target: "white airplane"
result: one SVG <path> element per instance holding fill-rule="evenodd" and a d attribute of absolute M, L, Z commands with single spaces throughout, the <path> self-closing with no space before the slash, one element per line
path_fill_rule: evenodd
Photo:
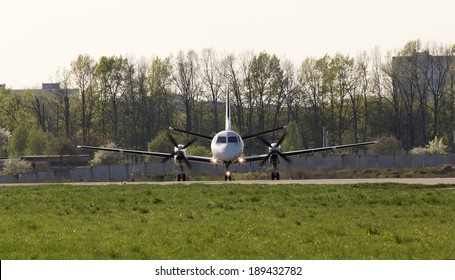
<path fill-rule="evenodd" d="M 282 129 L 286 129 L 286 126 L 255 134 L 243 137 L 231 129 L 231 120 L 229 94 L 228 92 L 226 102 L 226 113 L 225 130 L 219 132 L 213 138 L 208 136 L 170 127 L 169 130 L 173 130 L 195 136 L 201 138 L 211 140 L 211 147 L 212 157 L 196 156 L 186 155 L 186 148 L 195 142 L 195 138 L 184 144 L 178 144 L 172 136 L 168 134 L 170 141 L 174 144 L 174 153 L 154 152 L 113 148 L 88 146 L 78 145 L 79 148 L 117 152 L 138 155 L 163 158 L 163 163 L 172 157 L 176 166 L 180 168 L 177 177 L 178 181 L 186 181 L 186 175 L 184 172 L 184 166 L 191 168 L 191 161 L 217 165 L 222 164 L 225 166 L 225 180 L 232 180 L 232 175 L 230 171 L 230 166 L 234 164 L 242 164 L 255 161 L 260 161 L 262 166 L 268 159 L 274 168 L 271 174 L 271 179 L 279 180 L 278 164 L 280 163 L 280 157 L 290 163 L 291 161 L 286 157 L 311 153 L 376 144 L 377 141 L 350 144 L 309 149 L 281 152 L 281 144 L 286 134 L 281 137 L 277 143 L 270 143 L 260 136 Z M 244 141 L 257 137 L 270 148 L 267 154 L 247 156 L 244 155 Z"/>

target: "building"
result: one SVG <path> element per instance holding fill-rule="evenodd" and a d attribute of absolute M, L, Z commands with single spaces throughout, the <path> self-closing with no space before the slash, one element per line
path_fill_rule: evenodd
<path fill-rule="evenodd" d="M 62 95 L 66 95 L 69 97 L 74 94 L 78 92 L 78 89 L 70 88 L 62 88 L 60 84 L 61 83 L 42 83 L 42 85 L 41 89 L 12 89 L 10 90 L 14 93 L 21 93 L 27 91 L 29 91 L 36 94 L 43 93 L 54 93 Z M 6 90 L 6 84 L 0 84 L 0 90 Z"/>
<path fill-rule="evenodd" d="M 421 98 L 435 99 L 444 94 L 449 90 L 454 89 L 455 73 L 455 56 L 448 56 L 432 55 L 427 51 L 422 52 L 417 52 L 408 56 L 397 56 L 392 58 L 392 62 L 393 94 L 404 94 L 410 96 L 418 96 Z"/>

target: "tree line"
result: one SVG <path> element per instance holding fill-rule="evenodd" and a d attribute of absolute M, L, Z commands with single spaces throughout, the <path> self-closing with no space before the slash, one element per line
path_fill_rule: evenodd
<path fill-rule="evenodd" d="M 283 149 L 308 148 L 328 144 L 333 145 L 350 142 L 368 141 L 382 137 L 393 137 L 400 143 L 403 150 L 407 151 L 418 146 L 423 146 L 435 137 L 440 137 L 454 151 L 455 117 L 455 47 L 428 43 L 424 45 L 418 40 L 408 42 L 402 49 L 382 55 L 377 48 L 370 53 L 362 52 L 355 56 L 339 54 L 305 58 L 297 67 L 290 61 L 266 52 L 234 54 L 221 54 L 212 49 L 205 49 L 198 53 L 194 51 L 180 51 L 176 56 L 156 57 L 150 60 L 129 58 L 121 56 L 104 56 L 96 60 L 89 55 L 79 55 L 66 70 L 59 71 L 55 82 L 60 83 L 60 89 L 48 92 L 30 89 L 20 92 L 9 89 L 0 89 L 0 138 L 3 156 L 13 157 L 28 154 L 73 154 L 78 152 L 74 147 L 79 144 L 102 145 L 113 142 L 117 147 L 148 150 L 151 140 L 161 136 L 172 125 L 201 134 L 211 135 L 224 128 L 225 96 L 230 92 L 233 129 L 244 135 L 251 134 L 289 124 L 288 133 Z M 264 152 L 265 146 L 258 141 L 247 141 L 246 153 Z M 269 136 L 271 141 L 280 137 L 280 132 Z M 427 54 L 425 63 L 421 63 L 422 54 Z M 449 57 L 445 61 L 434 57 Z M 405 57 L 401 61 L 392 57 Z M 208 144 L 201 140 L 200 145 Z"/>

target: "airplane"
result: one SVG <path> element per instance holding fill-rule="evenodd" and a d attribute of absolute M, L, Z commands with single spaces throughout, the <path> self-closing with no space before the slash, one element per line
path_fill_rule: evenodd
<path fill-rule="evenodd" d="M 280 174 L 278 170 L 278 166 L 281 158 L 290 164 L 292 162 L 288 157 L 312 153 L 363 146 L 379 143 L 375 141 L 366 142 L 324 147 L 283 152 L 281 150 L 281 144 L 287 134 L 285 132 L 276 143 L 270 143 L 261 136 L 279 130 L 286 129 L 287 125 L 259 133 L 243 137 L 231 129 L 231 119 L 229 91 L 226 98 L 226 110 L 225 129 L 219 132 L 213 137 L 208 136 L 176 128 L 169 127 L 169 130 L 183 133 L 211 141 L 211 147 L 212 157 L 186 155 L 186 149 L 196 141 L 196 137 L 184 144 L 178 144 L 172 136 L 168 133 L 168 137 L 174 146 L 174 151 L 171 153 L 134 150 L 78 145 L 77 148 L 117 152 L 129 154 L 162 158 L 164 162 L 172 158 L 174 159 L 174 163 L 179 169 L 177 176 L 177 181 L 186 181 L 186 175 L 184 172 L 184 166 L 191 168 L 191 162 L 198 162 L 217 165 L 223 164 L 225 167 L 224 181 L 232 181 L 232 174 L 230 171 L 230 167 L 235 164 L 242 164 L 250 162 L 259 161 L 261 166 L 265 164 L 266 160 L 270 162 L 273 168 L 271 175 L 272 180 L 280 180 Z M 256 137 L 268 147 L 270 151 L 266 154 L 247 156 L 244 155 L 244 141 L 251 139 Z"/>

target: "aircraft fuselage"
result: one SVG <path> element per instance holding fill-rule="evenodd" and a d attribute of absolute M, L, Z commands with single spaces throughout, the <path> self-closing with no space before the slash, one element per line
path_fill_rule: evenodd
<path fill-rule="evenodd" d="M 214 163 L 219 162 L 228 163 L 226 162 L 232 163 L 236 162 L 243 156 L 244 144 L 241 136 L 235 132 L 231 130 L 223 130 L 215 135 L 211 143 L 211 149 L 214 161 Z"/>

